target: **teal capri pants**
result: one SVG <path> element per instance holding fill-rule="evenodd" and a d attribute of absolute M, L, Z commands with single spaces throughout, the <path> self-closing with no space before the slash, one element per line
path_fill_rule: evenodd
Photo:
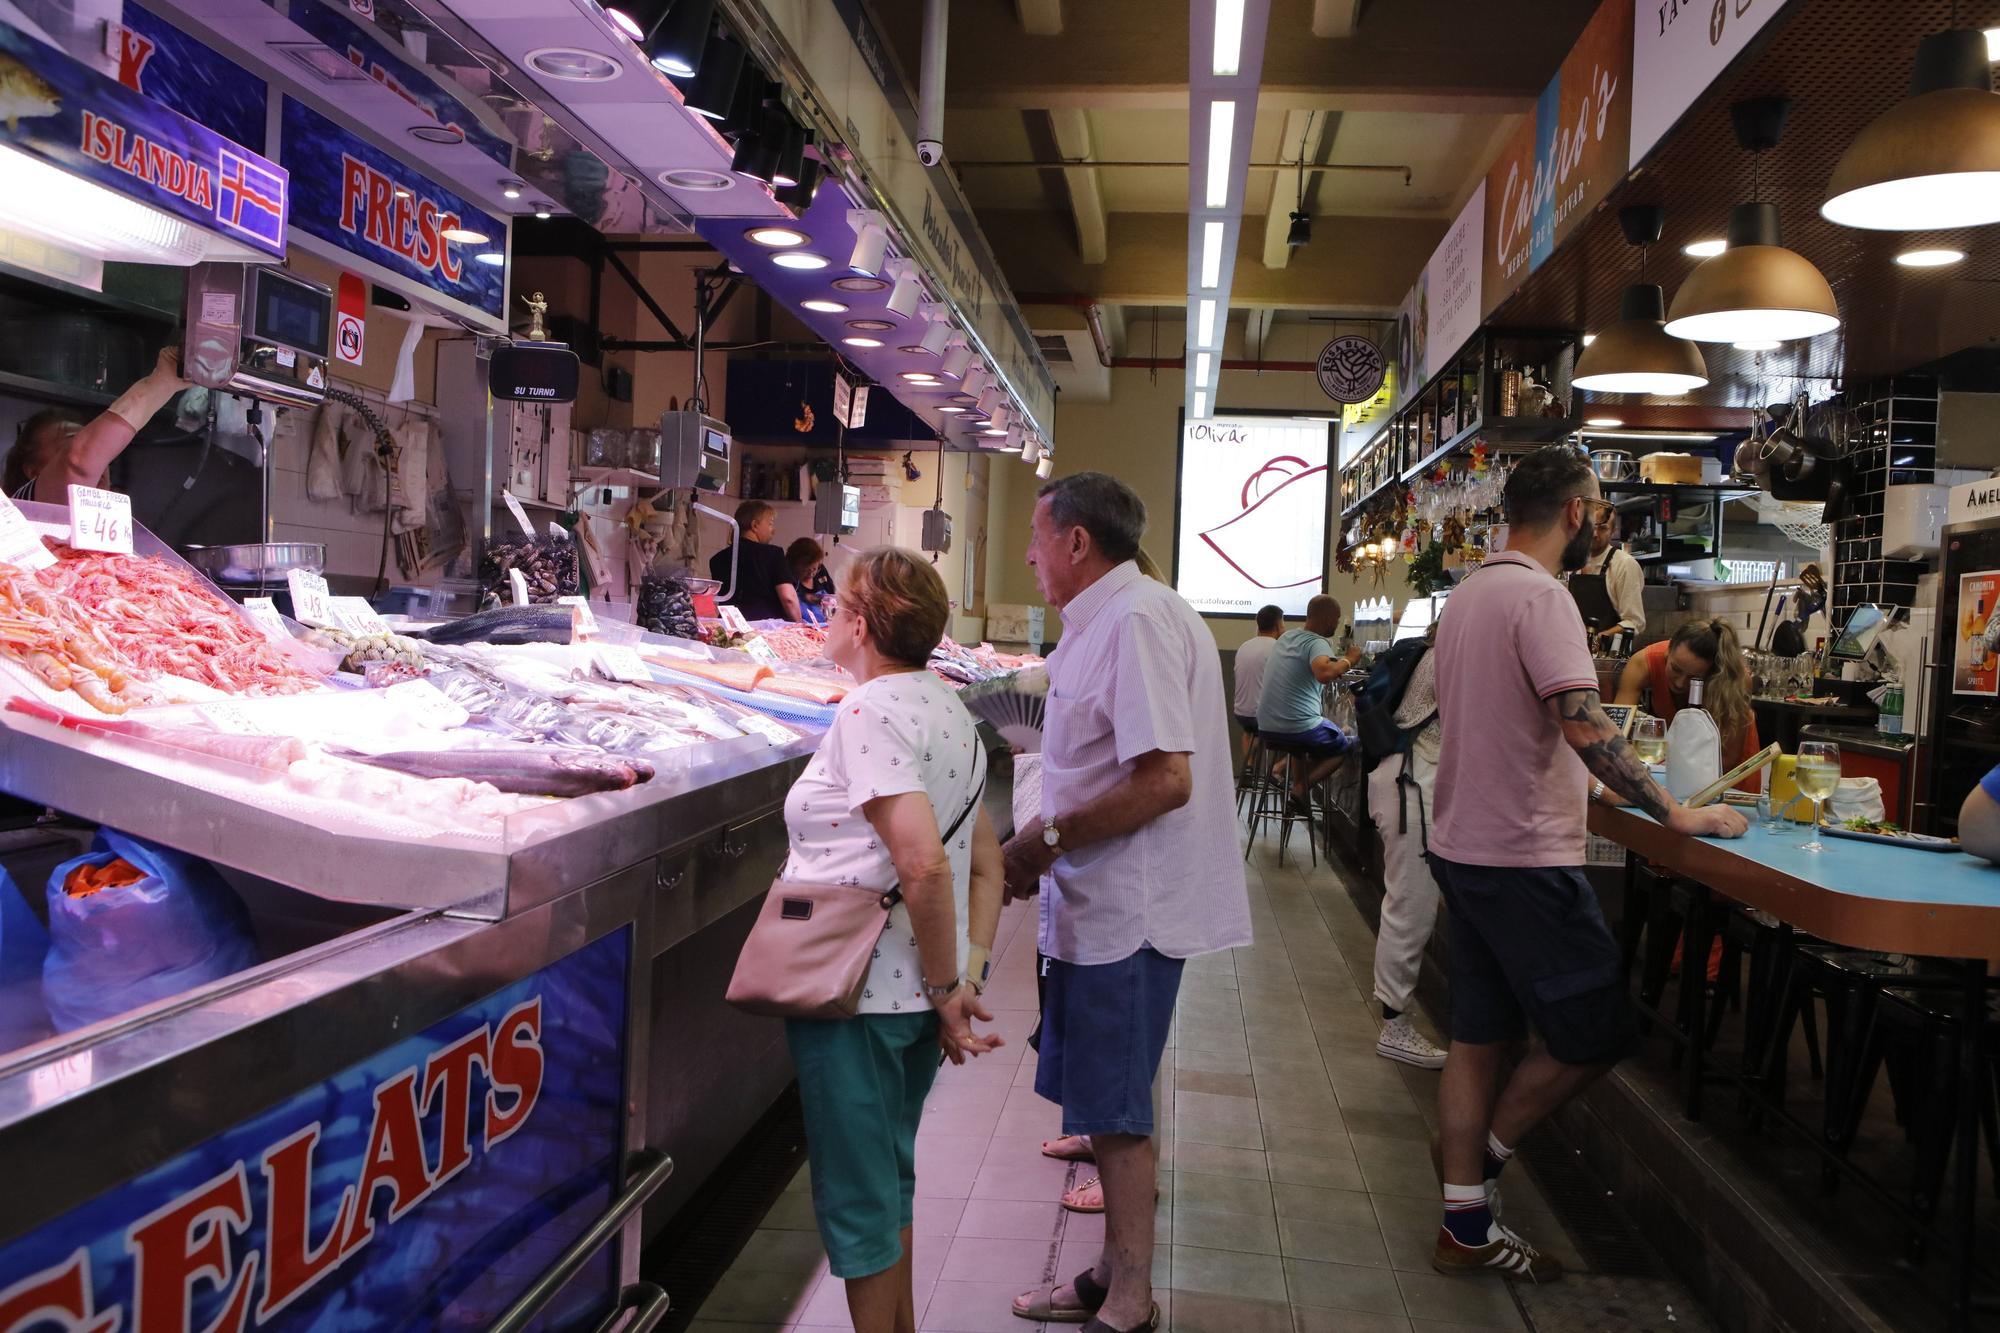
<path fill-rule="evenodd" d="M 787 1037 L 798 1078 L 806 1128 L 815 1216 L 833 1275 L 845 1279 L 863 1277 L 893 1267 L 902 1257 L 900 1231 L 912 1225 L 915 1182 L 915 1142 L 924 1103 L 940 1064 L 935 1011 L 910 1014 L 868 1014 L 837 1020 L 787 1019 Z"/>

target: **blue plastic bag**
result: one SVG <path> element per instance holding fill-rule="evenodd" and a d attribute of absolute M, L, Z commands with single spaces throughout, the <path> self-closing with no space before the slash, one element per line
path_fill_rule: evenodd
<path fill-rule="evenodd" d="M 42 973 L 49 942 L 48 933 L 4 868 L 0 868 L 0 1056 L 47 1037 L 53 1032 L 42 995 Z"/>
<path fill-rule="evenodd" d="M 64 1033 L 253 967 L 260 961 L 244 904 L 206 861 L 103 827 L 88 854 L 63 863 L 52 872 L 47 887 L 50 944 L 43 970 L 43 996 L 56 1029 Z M 101 866 L 120 857 L 145 873 L 141 881 L 73 898 L 62 887 L 72 871 L 83 865 Z"/>

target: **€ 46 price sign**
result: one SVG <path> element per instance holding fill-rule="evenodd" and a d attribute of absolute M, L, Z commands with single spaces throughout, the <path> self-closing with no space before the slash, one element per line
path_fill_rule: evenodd
<path fill-rule="evenodd" d="M 71 524 L 70 545 L 75 549 L 131 554 L 133 550 L 133 527 L 130 498 L 124 494 L 104 489 L 71 484 L 68 489 Z"/>

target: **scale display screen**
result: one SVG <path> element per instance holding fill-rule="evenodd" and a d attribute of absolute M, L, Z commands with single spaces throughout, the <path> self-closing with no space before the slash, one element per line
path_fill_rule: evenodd
<path fill-rule="evenodd" d="M 268 269 L 255 272 L 252 277 L 254 292 L 250 335 L 259 340 L 275 343 L 324 358 L 330 351 L 331 297 L 325 289 L 299 282 Z"/>

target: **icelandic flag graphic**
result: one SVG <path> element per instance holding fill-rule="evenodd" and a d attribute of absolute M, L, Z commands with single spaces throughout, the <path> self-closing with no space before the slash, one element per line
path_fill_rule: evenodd
<path fill-rule="evenodd" d="M 216 196 L 216 220 L 224 227 L 283 250 L 288 182 L 285 172 L 260 161 L 249 159 L 224 148 L 219 150 L 219 172 Z"/>

